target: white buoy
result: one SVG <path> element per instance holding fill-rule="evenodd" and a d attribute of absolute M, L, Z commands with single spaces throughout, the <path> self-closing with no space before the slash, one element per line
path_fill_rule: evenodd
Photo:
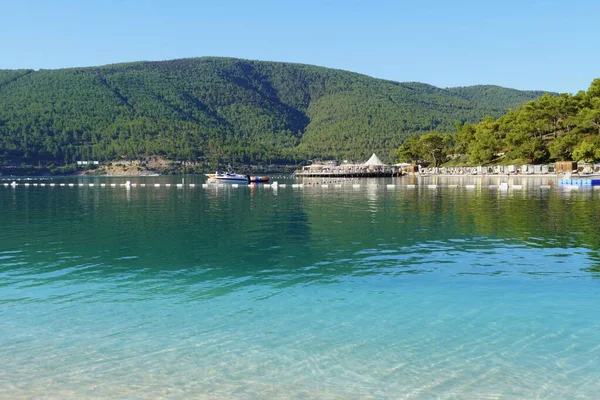
<path fill-rule="evenodd" d="M 272 184 L 272 186 L 278 186 L 278 182 L 276 181 L 275 180 Z"/>
<path fill-rule="evenodd" d="M 140 184 L 140 187 L 146 187 L 146 184 Z"/>
<path fill-rule="evenodd" d="M 30 184 L 28 183 L 24 183 L 25 188 L 26 187 L 30 186 Z"/>
<path fill-rule="evenodd" d="M 238 188 L 239 186 L 239 184 L 232 184 L 233 189 L 234 188 Z"/>
<path fill-rule="evenodd" d="M 41 183 L 40 185 L 41 187 L 45 187 L 47 185 L 45 183 Z"/>
<path fill-rule="evenodd" d="M 396 185 L 392 184 L 388 184 L 385 186 L 389 189 L 393 189 L 397 186 Z"/>
<path fill-rule="evenodd" d="M 269 184 L 264 184 L 262 185 L 266 188 L 270 188 L 272 186 Z"/>
<path fill-rule="evenodd" d="M 110 186 L 112 187 L 116 187 L 116 183 L 111 183 Z"/>
<path fill-rule="evenodd" d="M 55 185 L 55 183 L 50 183 L 49 185 L 50 187 L 54 187 Z"/>
<path fill-rule="evenodd" d="M 171 187 L 171 184 L 165 184 L 165 187 Z"/>
<path fill-rule="evenodd" d="M 202 184 L 203 189 L 204 188 L 207 188 L 208 186 L 208 184 Z"/>
<path fill-rule="evenodd" d="M 79 187 L 83 187 L 85 185 L 83 183 L 79 183 L 78 185 Z"/>
<path fill-rule="evenodd" d="M 100 185 L 101 187 L 105 187 L 107 185 L 105 183 L 101 183 Z"/>
<path fill-rule="evenodd" d="M 288 185 L 285 184 L 280 184 L 282 185 L 278 185 L 279 187 L 284 188 Z"/>
<path fill-rule="evenodd" d="M 408 187 L 406 188 L 412 189 L 416 188 L 416 185 L 412 184 L 410 184 L 406 186 Z"/>
<path fill-rule="evenodd" d="M 159 183 L 155 183 L 154 186 L 155 187 L 160 187 L 160 184 Z"/>
<path fill-rule="evenodd" d="M 327 188 L 330 186 L 328 184 L 324 184 L 320 186 L 323 188 Z"/>
<path fill-rule="evenodd" d="M 68 186 L 70 187 L 74 187 L 74 184 L 73 183 L 69 183 Z"/>
<path fill-rule="evenodd" d="M 89 187 L 94 187 L 94 185 L 95 184 L 91 183 L 90 182 Z"/>
<path fill-rule="evenodd" d="M 353 184 L 353 188 L 360 188 L 360 184 Z"/>
<path fill-rule="evenodd" d="M 508 190 L 508 183 L 506 182 L 502 182 L 501 184 L 500 182 L 499 189 L 502 190 Z"/>
<path fill-rule="evenodd" d="M 194 188 L 195 186 L 195 184 L 189 184 L 190 189 L 191 188 Z"/>
<path fill-rule="evenodd" d="M 183 183 L 179 183 L 177 184 L 176 185 L 177 188 L 182 188 L 183 187 Z"/>
<path fill-rule="evenodd" d="M 430 189 L 437 189 L 437 185 L 435 184 L 429 184 L 428 187 Z"/>
<path fill-rule="evenodd" d="M 466 187 L 465 185 L 466 189 L 475 189 L 476 185 L 466 185 Z"/>

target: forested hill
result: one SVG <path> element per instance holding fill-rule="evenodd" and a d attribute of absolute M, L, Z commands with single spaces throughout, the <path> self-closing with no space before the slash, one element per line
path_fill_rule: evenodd
<path fill-rule="evenodd" d="M 95 67 L 52 70 L 0 70 L 0 162 L 71 162 L 81 159 L 105 160 L 160 155 L 170 159 L 203 160 L 226 162 L 272 162 L 327 158 L 364 160 L 375 150 L 386 160 L 406 137 L 435 129 L 442 132 L 454 130 L 455 122 L 478 122 L 488 115 L 498 117 L 509 109 L 539 96 L 541 92 L 524 91 L 488 86 L 443 89 L 420 83 L 401 83 L 377 79 L 355 73 L 299 64 L 252 61 L 227 58 L 197 58 L 155 62 L 142 62 Z"/>

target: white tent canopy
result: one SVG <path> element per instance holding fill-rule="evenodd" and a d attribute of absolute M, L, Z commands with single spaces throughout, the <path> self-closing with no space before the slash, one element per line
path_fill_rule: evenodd
<path fill-rule="evenodd" d="M 369 160 L 364 163 L 363 165 L 366 166 L 384 166 L 385 164 L 379 159 L 375 153 L 373 153 Z"/>

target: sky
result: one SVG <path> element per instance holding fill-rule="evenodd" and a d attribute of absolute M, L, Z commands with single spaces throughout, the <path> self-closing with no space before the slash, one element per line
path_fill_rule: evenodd
<path fill-rule="evenodd" d="M 0 26 L 0 69 L 50 69 L 90 66 L 144 60 L 151 61 L 204 56 L 222 56 L 258 60 L 304 63 L 356 72 L 379 78 L 402 82 L 413 81 L 444 87 L 490 84 L 519 89 L 530 89 L 574 93 L 587 89 L 594 78 L 600 77 L 599 24 L 600 0 L 451 1 L 424 0 L 420 1 L 287 0 L 225 0 L 215 1 L 193 0 L 80 0 L 3 0 Z"/>

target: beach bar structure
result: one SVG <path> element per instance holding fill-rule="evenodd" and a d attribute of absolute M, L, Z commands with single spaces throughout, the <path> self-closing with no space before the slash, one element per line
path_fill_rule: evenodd
<path fill-rule="evenodd" d="M 396 171 L 394 167 L 384 164 L 374 152 L 369 160 L 362 164 L 358 164 L 344 163 L 339 165 L 332 162 L 328 163 L 319 163 L 305 166 L 295 171 L 294 174 L 297 177 L 380 177 L 392 177 Z"/>

